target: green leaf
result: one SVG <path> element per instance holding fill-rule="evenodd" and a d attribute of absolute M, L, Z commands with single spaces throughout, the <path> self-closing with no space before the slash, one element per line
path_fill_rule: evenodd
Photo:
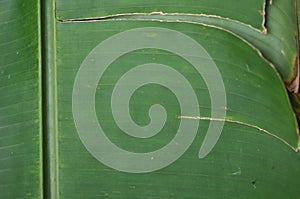
<path fill-rule="evenodd" d="M 239 39 L 230 34 L 220 30 L 195 24 L 179 23 L 167 23 L 140 21 L 109 21 L 79 22 L 57 22 L 57 67 L 58 136 L 59 170 L 60 179 L 59 186 L 61 197 L 68 198 L 91 198 L 95 196 L 116 198 L 124 196 L 132 198 L 142 195 L 146 197 L 163 198 L 171 197 L 190 198 L 197 197 L 202 194 L 212 198 L 220 197 L 225 194 L 229 194 L 233 197 L 239 198 L 249 194 L 258 197 L 266 197 L 271 194 L 280 197 L 286 196 L 286 191 L 292 196 L 297 196 L 298 190 L 292 186 L 287 186 L 288 192 L 281 188 L 275 188 L 277 181 L 297 183 L 297 178 L 292 173 L 298 176 L 299 169 L 289 172 L 288 163 L 295 169 L 300 158 L 282 142 L 278 138 L 296 150 L 298 140 L 296 120 L 289 102 L 287 94 L 281 79 L 274 69 L 263 60 L 254 49 Z M 210 119 L 217 122 L 223 118 L 211 118 L 211 103 L 208 88 L 203 78 L 190 63 L 174 53 L 158 49 L 142 49 L 127 53 L 119 57 L 106 69 L 98 83 L 95 98 L 95 108 L 98 120 L 107 137 L 116 145 L 128 151 L 142 153 L 159 149 L 171 141 L 176 133 L 181 120 L 194 120 L 199 121 L 200 125 L 197 135 L 193 143 L 181 158 L 172 164 L 160 170 L 145 174 L 133 174 L 119 172 L 96 160 L 86 149 L 74 122 L 74 109 L 71 105 L 75 79 L 81 65 L 93 49 L 106 39 L 130 29 L 146 27 L 159 27 L 178 31 L 190 37 L 203 46 L 216 64 L 223 79 L 226 92 L 227 101 L 225 125 L 220 138 L 210 154 L 204 159 L 198 159 L 199 149 L 205 138 Z M 149 123 L 148 111 L 151 105 L 159 103 L 164 106 L 167 112 L 166 126 L 156 135 L 148 139 L 133 138 L 120 129 L 112 112 L 111 97 L 114 88 L 118 80 L 132 68 L 139 65 L 153 62 L 167 65 L 177 70 L 187 78 L 195 91 L 199 104 L 200 117 L 180 117 L 180 109 L 178 99 L 166 88 L 156 85 L 145 85 L 133 94 L 130 101 L 131 116 L 138 125 L 145 125 Z M 90 74 L 86 79 L 91 79 L 98 71 L 91 69 Z M 145 32 L 155 41 L 156 37 L 154 33 Z M 90 110 L 83 109 L 81 114 L 86 115 Z M 79 96 L 82 99 L 86 99 L 86 104 L 90 103 L 86 96 Z M 279 175 L 273 174 L 279 166 Z M 86 89 L 94 86 L 88 83 Z M 91 118 L 86 118 L 87 125 Z M 87 129 L 86 134 L 91 133 Z M 108 55 L 113 52 L 107 51 Z"/>
<path fill-rule="evenodd" d="M 297 38 L 295 10 L 295 1 L 289 0 L 283 1 L 243 0 L 239 1 L 195 0 L 179 1 L 95 0 L 68 0 L 26 1 L 22 2 L 4 0 L 0 2 L 0 24 L 3 30 L 0 34 L 0 89 L 2 94 L 0 101 L 0 186 L 1 198 L 198 198 L 297 198 L 299 194 L 300 161 L 299 154 L 295 152 L 299 148 L 297 122 L 288 95 L 297 102 L 297 98 L 286 91 L 285 86 L 294 92 L 298 91 Z"/>
<path fill-rule="evenodd" d="M 238 37 L 250 45 L 271 62 L 271 66 L 275 65 L 281 76 L 285 81 L 287 87 L 294 92 L 298 92 L 298 83 L 297 79 L 298 73 L 296 69 L 297 67 L 297 53 L 296 36 L 295 6 L 294 1 L 276 2 L 271 1 L 264 5 L 264 9 L 262 13 L 265 18 L 264 24 L 266 29 L 261 31 L 257 30 L 246 24 L 230 19 L 214 15 L 213 16 L 204 14 L 203 15 L 185 14 L 167 14 L 163 13 L 145 14 L 139 14 L 117 15 L 110 18 L 108 20 L 143 20 L 158 20 L 162 22 L 192 23 L 224 30 Z M 271 134 L 282 140 L 297 149 L 297 142 L 298 138 L 294 137 L 298 133 L 292 133 L 288 135 L 281 130 L 278 133 L 274 130 Z M 63 22 L 79 22 L 83 20 L 76 19 L 67 19 L 61 21 Z M 248 123 L 247 118 L 246 121 L 238 119 L 236 121 Z M 282 26 L 286 26 L 283 31 Z M 64 8 L 62 4 L 60 8 Z M 255 126 L 258 124 L 250 124 Z M 286 138 L 290 136 L 294 138 Z M 95 19 L 89 19 L 92 21 Z M 292 115 L 291 118 L 295 118 Z M 266 132 L 270 132 L 267 129 Z"/>
<path fill-rule="evenodd" d="M 42 198 L 42 169 L 41 128 L 41 89 L 40 46 L 39 42 L 40 38 L 39 29 L 39 12 L 38 1 L 1 1 L 0 24 L 1 28 L 0 39 L 0 91 L 1 95 L 0 102 L 0 188 L 1 198 Z"/>
<path fill-rule="evenodd" d="M 176 22 L 195 23 L 220 29 L 231 33 L 253 46 L 260 54 L 273 64 L 281 75 L 288 89 L 293 92 L 297 93 L 299 89 L 299 74 L 298 70 L 299 66 L 298 61 L 297 36 L 297 31 L 296 14 L 295 10 L 296 4 L 293 0 L 287 1 L 269 1 L 262 12 L 264 19 L 263 26 L 264 24 L 264 29 L 260 31 L 256 28 L 251 27 L 249 24 L 241 23 L 241 21 L 236 21 L 229 18 L 225 18 L 221 15 L 199 15 L 175 13 L 167 14 L 162 13 L 146 14 L 137 14 L 113 17 L 114 19 L 141 20 L 155 20 L 169 22 Z"/>
<path fill-rule="evenodd" d="M 145 1 L 135 0 L 116 0 L 112 1 L 108 0 L 79 0 L 75 1 L 69 0 L 57 0 L 56 5 L 57 17 L 61 20 L 76 19 L 99 18 L 105 18 L 109 16 L 120 15 L 131 13 L 149 13 L 153 12 L 176 13 L 199 14 L 216 15 L 240 21 L 246 24 L 250 24 L 257 29 L 263 29 L 264 16 L 262 15 L 265 5 L 265 0 L 244 0 L 236 1 L 233 3 L 228 3 L 227 1 L 209 0 L 187 0 L 183 1 L 177 0 L 164 0 L 163 2 L 158 0 Z"/>

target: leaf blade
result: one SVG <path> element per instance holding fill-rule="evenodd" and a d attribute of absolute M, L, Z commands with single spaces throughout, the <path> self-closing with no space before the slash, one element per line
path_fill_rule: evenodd
<path fill-rule="evenodd" d="M 18 1 L 1 1 L 0 6 L 4 9 L 0 13 L 0 25 L 3 30 L 0 35 L 0 51 L 1 55 L 0 64 L 0 91 L 2 95 L 0 99 L 0 155 L 1 153 L 0 162 L 0 187 L 1 197 L 6 198 L 38 198 L 42 197 L 43 190 L 42 185 L 42 172 L 41 119 L 41 89 L 40 85 L 41 75 L 40 67 L 39 18 L 39 12 L 38 1 L 27 1 L 23 3 Z"/>
<path fill-rule="evenodd" d="M 83 0 L 74 2 L 70 0 L 56 0 L 56 7 L 58 19 L 62 20 L 71 19 L 79 19 L 98 18 L 129 13 L 148 13 L 155 12 L 174 13 L 207 14 L 216 15 L 235 20 L 239 20 L 251 25 L 258 29 L 263 29 L 264 16 L 259 12 L 263 12 L 265 0 L 242 0 L 232 4 L 215 0 L 193 0 L 183 1 L 177 0 L 175 1 L 169 0 L 162 2 L 158 0 L 147 1 L 131 0 L 117 0 L 113 1 L 105 0 L 97 1 L 93 0 L 83 1 Z"/>
<path fill-rule="evenodd" d="M 70 197 L 75 198 L 101 196 L 122 197 L 122 195 L 133 197 L 143 194 L 150 197 L 170 197 L 174 196 L 189 197 L 196 197 L 203 193 L 212 197 L 220 197 L 225 194 L 230 194 L 237 197 L 242 197 L 244 193 L 255 194 L 259 197 L 266 197 L 273 192 L 278 179 L 295 183 L 299 174 L 296 166 L 299 160 L 296 153 L 277 139 L 266 134 L 261 129 L 283 138 L 295 149 L 297 145 L 297 131 L 296 120 L 292 111 L 285 88 L 278 74 L 249 46 L 230 34 L 212 28 L 182 23 L 165 23 L 138 21 L 112 21 L 101 22 L 57 22 L 57 30 L 58 86 L 58 109 L 59 113 L 58 124 L 59 159 L 60 187 L 61 197 Z M 119 172 L 106 166 L 91 156 L 86 150 L 82 144 L 76 130 L 72 115 L 72 91 L 75 76 L 82 62 L 92 49 L 102 41 L 115 34 L 135 27 L 161 27 L 173 29 L 186 34 L 201 44 L 210 54 L 221 72 L 227 92 L 228 106 L 225 127 L 220 139 L 212 153 L 203 160 L 196 159 L 209 122 L 201 120 L 197 139 L 184 156 L 164 169 L 144 175 L 135 175 Z M 183 73 L 189 78 L 198 96 L 201 116 L 210 118 L 210 105 L 209 94 L 205 84 L 188 63 L 167 52 L 151 49 L 147 49 L 126 55 L 123 59 L 115 61 L 111 66 L 97 88 L 99 92 L 95 97 L 98 120 L 106 131 L 107 135 L 115 144 L 130 151 L 149 151 L 153 146 L 157 148 L 161 147 L 167 137 L 161 136 L 159 141 L 150 140 L 138 145 L 137 140 L 130 138 L 116 126 L 111 110 L 110 95 L 117 80 L 124 72 L 137 65 L 155 60 L 160 63 L 169 65 Z M 161 99 L 167 110 L 171 110 L 173 118 L 176 118 L 176 101 L 172 101 L 170 96 L 163 96 L 166 91 L 153 88 L 151 93 L 146 95 L 148 88 L 143 88 L 132 103 L 133 117 L 143 124 L 147 124 L 147 112 L 150 105 L 154 103 L 157 99 Z M 171 120 L 170 127 L 164 130 L 164 134 L 172 134 L 178 120 Z M 282 168 L 278 176 L 272 173 L 272 166 Z M 288 185 L 287 189 L 292 196 L 297 194 L 297 190 Z M 296 160 L 292 163 L 293 171 L 289 170 L 287 164 L 291 159 Z M 186 191 L 178 191 L 182 181 L 188 183 L 182 188 Z M 282 190 L 277 189 L 275 195 L 283 196 Z M 86 192 L 78 192 L 79 188 L 84 186 Z M 86 163 L 78 166 L 78 160 Z M 115 188 L 114 184 L 119 182 L 120 187 Z M 153 192 L 155 184 L 157 192 Z M 284 164 L 279 164 L 283 158 Z M 75 175 L 72 170 L 78 171 Z M 242 171 L 241 177 L 237 174 Z M 105 89 L 101 94 L 100 89 Z M 235 192 L 238 185 L 239 191 Z M 70 36 L 69 32 L 75 33 Z M 101 192 L 98 187 L 102 188 Z"/>

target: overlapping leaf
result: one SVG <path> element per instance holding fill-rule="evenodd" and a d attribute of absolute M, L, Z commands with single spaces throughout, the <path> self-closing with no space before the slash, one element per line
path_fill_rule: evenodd
<path fill-rule="evenodd" d="M 60 20 L 92 19 L 103 18 L 110 16 L 114 16 L 127 14 L 150 13 L 154 12 L 173 13 L 199 14 L 214 15 L 221 16 L 225 18 L 229 18 L 240 21 L 246 24 L 249 24 L 256 28 L 261 30 L 263 29 L 264 17 L 263 15 L 265 7 L 265 0 L 241 0 L 233 4 L 225 1 L 221 2 L 217 0 L 187 0 L 183 1 L 177 0 L 165 0 L 162 2 L 158 0 L 147 1 L 135 0 L 116 0 L 112 1 L 108 0 L 79 0 L 75 1 L 69 0 L 57 0 L 56 3 L 57 18 Z"/>

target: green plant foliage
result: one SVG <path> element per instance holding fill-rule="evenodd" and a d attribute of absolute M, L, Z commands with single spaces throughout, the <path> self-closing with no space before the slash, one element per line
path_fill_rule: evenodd
<path fill-rule="evenodd" d="M 290 146 L 297 147 L 297 131 L 295 119 L 284 86 L 275 70 L 269 65 L 248 45 L 229 33 L 212 28 L 197 25 L 181 23 L 168 23 L 136 21 L 113 21 L 99 22 L 57 22 L 57 86 L 59 119 L 58 117 L 59 163 L 59 188 L 62 198 L 93 198 L 93 196 L 119 198 L 125 197 L 134 198 L 142 195 L 149 198 L 196 198 L 200 196 L 211 198 L 221 197 L 225 194 L 234 198 L 261 197 L 267 197 L 275 194 L 278 198 L 286 196 L 286 188 L 291 195 L 297 195 L 297 188 L 290 186 L 273 190 L 277 183 L 284 184 L 290 181 L 296 182 L 299 171 L 296 167 L 298 159 L 297 154 L 276 138 L 286 139 Z M 119 172 L 104 165 L 93 158 L 85 149 L 77 133 L 72 114 L 72 93 L 75 77 L 81 64 L 90 51 L 103 40 L 117 33 L 137 27 L 162 27 L 176 30 L 188 35 L 203 45 L 216 63 L 224 81 L 228 101 L 226 122 L 220 139 L 213 151 L 204 159 L 199 159 L 197 155 L 209 124 L 207 120 L 201 120 L 197 136 L 190 148 L 179 160 L 164 169 L 149 174 L 130 174 Z M 110 97 L 117 80 L 125 73 L 133 67 L 140 64 L 151 62 L 163 63 L 173 67 L 188 78 L 196 91 L 199 102 L 201 116 L 209 118 L 211 114 L 209 92 L 201 76 L 197 74 L 191 65 L 178 56 L 171 53 L 155 49 L 145 49 L 126 54 L 115 61 L 103 75 L 99 83 L 95 97 L 97 114 L 100 123 L 109 138 L 120 147 L 130 151 L 145 152 L 160 148 L 171 140 L 180 122 L 176 117 L 181 112 L 173 95 L 163 88 L 151 85 L 145 86 L 136 92 L 131 101 L 132 116 L 138 124 L 147 124 L 149 120 L 147 113 L 150 106 L 156 103 L 163 104 L 168 113 L 167 125 L 160 134 L 146 141 L 129 137 L 121 131 L 115 123 L 111 112 Z M 277 173 L 277 163 L 281 164 L 279 173 Z M 288 158 L 295 158 L 292 164 Z M 296 168 L 289 173 L 289 167 Z"/>
<path fill-rule="evenodd" d="M 159 13 L 149 14 L 136 14 L 121 16 L 116 16 L 115 19 L 154 20 L 170 22 L 177 22 L 194 23 L 217 28 L 225 31 L 230 32 L 251 45 L 265 58 L 273 64 L 281 75 L 288 89 L 293 92 L 297 93 L 299 89 L 299 74 L 298 70 L 299 66 L 298 59 L 297 38 L 296 12 L 295 9 L 295 1 L 289 0 L 291 1 L 270 1 L 266 2 L 264 9 L 262 12 L 263 16 L 262 30 L 251 27 L 251 24 L 246 24 L 241 21 L 237 21 L 229 18 L 225 18 L 221 15 L 206 15 L 178 14 L 163 14 Z M 257 12 L 256 15 L 260 15 Z"/>
<path fill-rule="evenodd" d="M 299 192 L 298 184 L 300 173 L 299 141 L 297 120 L 291 104 L 290 97 L 296 113 L 299 107 L 296 94 L 291 94 L 288 90 L 298 93 L 298 61 L 296 0 L 242 0 L 238 1 L 198 0 L 150 0 L 146 1 L 130 0 L 63 0 L 29 1 L 2 0 L 0 4 L 1 9 L 0 16 L 0 53 L 0 198 L 47 198 L 51 199 L 116 198 L 298 198 Z M 152 170 L 139 170 L 140 166 L 152 168 L 156 159 L 172 157 L 192 133 L 196 129 L 190 143 L 176 159 Z M 137 82 L 162 76 L 171 70 L 176 78 L 167 75 L 162 81 L 172 80 L 171 87 L 154 82 L 132 86 Z M 149 63 L 157 67 L 142 68 L 139 74 L 126 79 L 126 75 Z M 142 162 L 137 162 L 133 157 L 145 156 L 145 154 L 156 154 Z M 170 48 L 160 48 L 162 35 L 169 41 Z M 201 54 L 181 49 L 191 49 L 194 44 L 200 47 Z M 174 150 L 160 157 L 159 152 L 170 146 Z M 126 108 L 114 102 L 128 97 Z M 124 33 L 138 31 L 136 38 L 124 36 Z M 126 131 L 138 128 L 143 136 Z M 186 44 L 171 38 L 188 38 Z M 189 103 L 183 104 L 184 95 L 191 97 Z M 112 153 L 111 146 L 119 149 L 120 154 Z M 200 60 L 201 69 L 190 60 Z M 148 125 L 153 129 L 147 138 Z M 188 83 L 189 87 L 184 86 L 180 78 Z M 213 101 L 216 95 L 221 103 Z M 132 121 L 125 116 L 127 110 Z M 216 110 L 226 114 L 216 115 Z M 186 135 L 176 140 L 178 134 Z M 168 70 L 159 70 L 167 65 Z M 189 96 L 188 88 L 194 92 Z M 110 56 L 117 56 L 111 62 Z M 99 152 L 99 148 L 104 146 L 104 150 Z M 125 169 L 117 169 L 116 164 Z M 125 51 L 139 45 L 143 46 Z M 130 88 L 136 88 L 132 94 Z M 126 165 L 132 169 L 126 171 Z M 102 131 L 95 131 L 95 126 Z M 88 95 L 91 90 L 94 94 Z M 188 125 L 182 128 L 183 123 Z"/>
<path fill-rule="evenodd" d="M 0 1 L 0 25 L 1 29 L 0 36 L 0 91 L 1 95 L 0 100 L 0 198 L 42 198 L 42 168 L 41 155 L 42 151 L 41 146 L 41 94 L 40 90 L 41 80 L 39 32 L 39 12 L 38 1 Z"/>
<path fill-rule="evenodd" d="M 217 0 L 187 0 L 183 1 L 177 0 L 165 0 L 163 3 L 158 0 L 145 1 L 135 0 L 116 0 L 112 1 L 108 0 L 79 0 L 75 1 L 69 0 L 57 0 L 56 3 L 57 18 L 61 20 L 76 19 L 99 18 L 114 15 L 133 13 L 150 13 L 154 12 L 175 13 L 200 14 L 201 13 L 209 15 L 216 15 L 240 21 L 246 24 L 250 24 L 257 29 L 263 29 L 263 22 L 264 18 L 262 14 L 265 6 L 265 0 L 242 0 L 234 2 L 234 7 L 232 4 L 225 1 L 221 2 Z"/>

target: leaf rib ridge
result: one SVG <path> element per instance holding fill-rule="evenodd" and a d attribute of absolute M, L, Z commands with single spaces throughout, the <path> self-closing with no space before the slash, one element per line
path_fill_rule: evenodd
<path fill-rule="evenodd" d="M 227 122 L 241 125 L 253 128 L 263 132 L 278 139 L 287 145 L 291 148 L 296 152 L 298 152 L 300 149 L 300 147 L 299 146 L 295 148 L 283 139 L 271 132 L 267 130 L 256 125 L 251 124 L 244 122 L 236 120 L 229 119 L 225 118 L 226 119 L 218 118 L 205 117 L 195 116 L 177 116 L 178 119 L 186 119 L 201 120 L 208 121 L 223 122 Z"/>

